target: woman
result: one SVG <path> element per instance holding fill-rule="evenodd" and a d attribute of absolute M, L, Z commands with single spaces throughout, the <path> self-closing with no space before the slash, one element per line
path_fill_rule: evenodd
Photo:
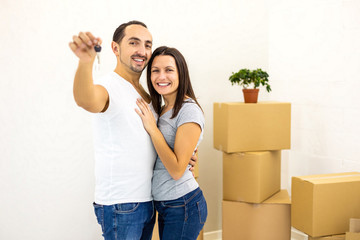
<path fill-rule="evenodd" d="M 155 207 L 159 214 L 158 219 L 160 240 L 183 239 L 195 240 L 203 227 L 207 217 L 207 207 L 205 199 L 197 183 L 189 169 L 188 160 L 202 139 L 204 123 L 203 113 L 192 89 L 186 61 L 180 52 L 174 48 L 158 47 L 153 53 L 147 67 L 147 82 L 153 106 L 155 111 L 159 117 L 157 123 L 149 106 L 142 98 L 137 101 L 140 111 L 136 109 L 137 114 L 141 117 L 144 127 L 150 136 L 158 155 L 155 165 L 152 183 L 152 191 Z M 162 96 L 165 103 L 162 107 Z"/>

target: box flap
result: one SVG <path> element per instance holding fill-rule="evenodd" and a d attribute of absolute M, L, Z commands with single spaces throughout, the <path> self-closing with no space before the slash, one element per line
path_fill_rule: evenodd
<path fill-rule="evenodd" d="M 263 203 L 268 204 L 291 204 L 291 201 L 288 193 L 286 189 L 282 189 L 284 190 L 281 190 L 277 193 L 272 196 L 263 202 Z"/>
<path fill-rule="evenodd" d="M 359 181 L 360 181 L 360 173 L 358 172 L 349 172 L 345 173 L 338 173 L 330 174 L 312 175 L 296 177 L 298 178 L 304 181 L 305 181 L 316 184 L 322 184 L 331 183 L 342 182 Z"/>

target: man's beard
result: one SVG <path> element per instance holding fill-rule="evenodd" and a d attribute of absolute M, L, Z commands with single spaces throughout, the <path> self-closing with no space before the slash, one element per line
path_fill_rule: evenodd
<path fill-rule="evenodd" d="M 147 64 L 144 65 L 144 68 L 140 68 L 140 67 L 138 68 L 132 65 L 131 66 L 131 62 L 128 66 L 125 62 L 122 61 L 121 56 L 121 51 L 118 53 L 120 53 L 119 56 L 119 61 L 123 64 L 125 65 L 133 71 L 133 72 L 138 73 L 142 73 L 142 72 L 145 68 Z M 137 55 L 133 55 L 132 54 L 131 59 L 135 56 L 139 56 Z M 146 61 L 146 58 L 143 60 Z"/>

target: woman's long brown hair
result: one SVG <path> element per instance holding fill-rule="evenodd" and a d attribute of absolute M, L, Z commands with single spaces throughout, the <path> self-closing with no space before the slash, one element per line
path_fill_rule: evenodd
<path fill-rule="evenodd" d="M 161 96 L 155 89 L 152 84 L 151 79 L 151 70 L 154 58 L 161 55 L 166 55 L 171 56 L 174 58 L 178 72 L 179 83 L 175 103 L 173 109 L 173 113 L 171 117 L 172 118 L 176 117 L 181 108 L 183 103 L 186 96 L 192 98 L 199 107 L 201 108 L 200 104 L 198 103 L 193 90 L 190 79 L 188 68 L 185 59 L 181 53 L 177 49 L 164 46 L 160 46 L 153 53 L 149 61 L 147 68 L 147 84 L 150 94 L 152 103 L 155 111 L 160 117 L 162 105 L 162 100 Z"/>

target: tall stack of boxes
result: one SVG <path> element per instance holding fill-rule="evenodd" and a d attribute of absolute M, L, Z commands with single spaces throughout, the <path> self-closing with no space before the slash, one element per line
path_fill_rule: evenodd
<path fill-rule="evenodd" d="M 314 175 L 297 177 L 292 177 L 292 206 L 291 210 L 292 226 L 297 229 L 305 233 L 309 236 L 309 240 L 335 240 L 339 239 L 348 240 L 360 240 L 360 225 L 360 210 L 360 172 L 348 172 L 346 173 L 341 173 Z M 358 231 L 355 226 L 359 227 Z"/>
<path fill-rule="evenodd" d="M 281 149 L 290 149 L 291 104 L 278 102 L 260 102 L 256 104 L 247 104 L 239 102 L 232 103 L 214 103 L 214 148 L 223 151 L 223 202 L 222 206 L 223 214 L 223 240 L 290 240 L 291 229 L 290 216 L 290 198 L 286 190 L 281 190 Z"/>

